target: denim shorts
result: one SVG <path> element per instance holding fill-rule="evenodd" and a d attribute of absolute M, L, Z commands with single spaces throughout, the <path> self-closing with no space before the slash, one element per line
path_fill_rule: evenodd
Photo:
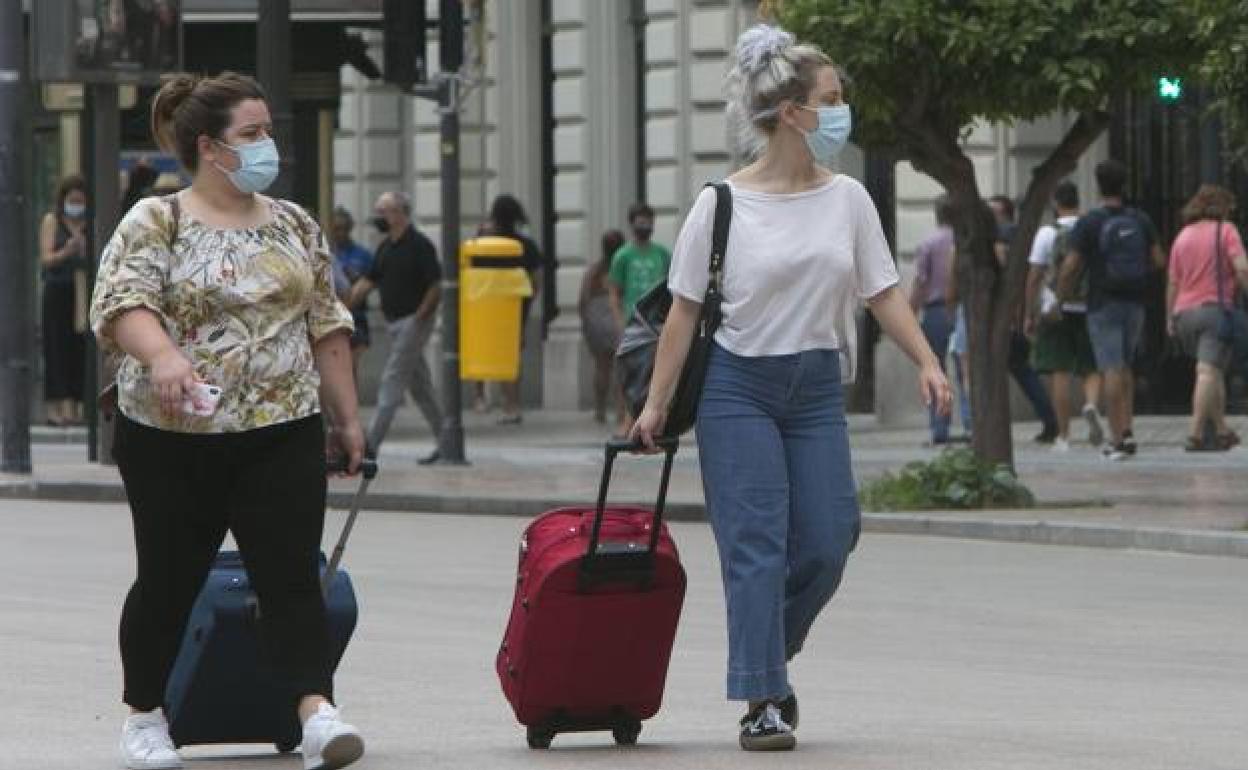
<path fill-rule="evenodd" d="M 1087 316 L 1088 331 L 1098 370 L 1103 371 L 1130 368 L 1141 339 L 1145 317 L 1144 307 L 1141 303 L 1116 300 L 1107 300 L 1095 309 L 1089 309 Z"/>

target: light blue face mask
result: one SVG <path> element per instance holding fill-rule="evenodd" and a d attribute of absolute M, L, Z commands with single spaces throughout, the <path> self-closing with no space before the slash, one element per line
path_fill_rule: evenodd
<path fill-rule="evenodd" d="M 813 108 L 801 105 L 805 109 L 816 112 L 818 117 L 818 124 L 815 130 L 805 135 L 806 142 L 816 162 L 823 166 L 830 166 L 846 145 L 852 128 L 852 114 L 849 106 L 845 104 L 833 106 L 824 106 Z"/>
<path fill-rule="evenodd" d="M 223 172 L 241 193 L 256 193 L 267 189 L 279 174 L 279 155 L 275 141 L 270 137 L 239 146 L 228 144 L 224 142 L 218 142 L 236 153 L 240 160 L 239 169 L 230 171 L 216 164 L 217 168 Z"/>

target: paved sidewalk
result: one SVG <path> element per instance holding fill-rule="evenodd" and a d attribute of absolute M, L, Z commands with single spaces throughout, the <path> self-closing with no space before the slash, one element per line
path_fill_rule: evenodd
<path fill-rule="evenodd" d="M 1127 463 L 1107 463 L 1085 442 L 1062 454 L 1030 443 L 1038 424 L 1021 422 L 1015 426 L 1016 460 L 1022 478 L 1038 496 L 1040 508 L 1016 511 L 968 511 L 870 515 L 867 529 L 1018 541 L 1143 548 L 1248 557 L 1248 450 L 1193 454 L 1182 451 L 1185 417 L 1143 417 L 1137 422 L 1140 455 Z M 370 509 L 530 515 L 554 506 L 591 502 L 595 499 L 607 427 L 595 424 L 587 413 L 540 411 L 527 414 L 521 426 L 498 426 L 495 415 L 469 412 L 465 417 L 467 452 L 471 465 L 464 467 L 420 467 L 415 461 L 432 449 L 432 442 L 414 407 L 402 411 L 379 458 L 383 468 L 369 498 Z M 93 501 L 117 501 L 125 499 L 115 469 L 87 463 L 81 438 L 72 432 L 39 429 L 33 477 L 0 476 L 0 496 Z M 861 482 L 937 453 L 923 445 L 927 433 L 921 429 L 880 429 L 869 414 L 849 418 L 855 470 Z M 691 435 L 678 455 L 669 497 L 672 518 L 690 520 L 704 517 L 696 447 Z M 651 502 L 657 486 L 658 458 L 622 458 L 610 489 L 613 502 Z M 343 505 L 352 482 L 337 479 L 332 485 L 335 504 Z M 1248 436 L 1248 417 L 1234 417 L 1235 427 Z M 1082 439 L 1080 423 L 1073 438 Z"/>
<path fill-rule="evenodd" d="M 1248 765 L 1243 716 L 1248 713 L 1248 612 L 1248 560 L 878 535 L 863 538 L 836 599 L 820 618 L 791 672 L 803 703 L 798 751 L 781 757 L 760 757 L 737 749 L 738 705 L 723 701 L 725 646 L 723 597 L 714 541 L 706 526 L 677 523 L 673 529 L 690 579 L 661 712 L 645 724 L 638 747 L 618 750 L 604 733 L 561 736 L 549 752 L 532 753 L 500 692 L 493 662 L 510 606 L 520 519 L 376 512 L 361 521 L 345 561 L 360 601 L 360 622 L 335 681 L 345 716 L 365 733 L 368 755 L 350 770 L 1061 770 L 1244 770 Z M 0 715 L 0 766 L 6 770 L 113 770 L 123 712 L 116 623 L 134 569 L 128 512 L 124 506 L 0 501 L 0 561 L 6 569 L 0 600 L 0 670 L 6 672 Z M 301 759 L 254 746 L 199 746 L 185 751 L 187 770 L 301 770 Z M 336 511 L 330 516 L 327 541 L 343 522 Z"/>

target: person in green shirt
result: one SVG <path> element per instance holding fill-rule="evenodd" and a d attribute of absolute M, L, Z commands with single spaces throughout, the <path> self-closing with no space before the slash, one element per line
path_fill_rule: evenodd
<path fill-rule="evenodd" d="M 622 329 L 632 313 L 638 299 L 655 285 L 667 278 L 671 256 L 667 248 L 651 241 L 654 224 L 654 210 L 646 203 L 637 203 L 630 207 L 628 217 L 633 239 L 620 248 L 612 257 L 607 282 L 612 310 L 618 328 Z"/>

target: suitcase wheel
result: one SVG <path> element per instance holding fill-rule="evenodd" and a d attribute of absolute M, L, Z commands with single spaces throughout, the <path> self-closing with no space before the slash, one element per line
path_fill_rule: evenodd
<path fill-rule="evenodd" d="M 635 721 L 625 722 L 618 724 L 613 728 L 612 733 L 616 743 L 622 746 L 631 746 L 636 745 L 641 731 L 641 722 Z"/>
<path fill-rule="evenodd" d="M 283 754 L 293 752 L 298 747 L 298 743 L 284 742 L 278 742 L 274 745 L 278 752 Z"/>
<path fill-rule="evenodd" d="M 531 749 L 540 750 L 549 749 L 552 743 L 555 733 L 530 726 L 527 730 L 527 741 L 528 745 Z"/>

